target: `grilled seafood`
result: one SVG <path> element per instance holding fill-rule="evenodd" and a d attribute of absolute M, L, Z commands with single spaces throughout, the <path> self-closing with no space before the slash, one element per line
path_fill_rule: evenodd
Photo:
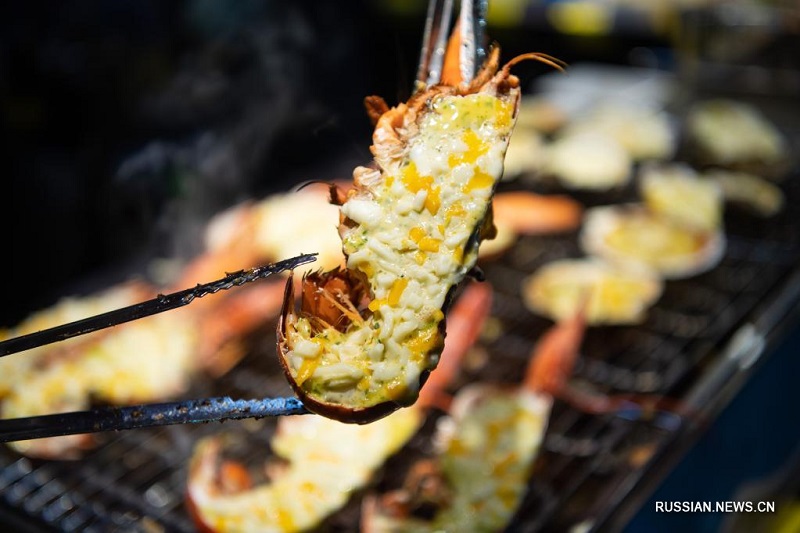
<path fill-rule="evenodd" d="M 726 201 L 739 205 L 747 207 L 752 211 L 762 217 L 775 216 L 784 206 L 784 195 L 781 189 L 772 183 L 755 175 L 743 172 L 728 171 L 721 169 L 712 169 L 703 173 L 703 177 L 713 182 L 719 186 Z"/>
<path fill-rule="evenodd" d="M 563 186 L 572 189 L 606 190 L 626 184 L 631 178 L 632 161 L 625 149 L 612 137 L 593 131 L 569 133 L 547 146 L 543 173 L 554 176 Z"/>
<path fill-rule="evenodd" d="M 52 307 L 34 313 L 17 326 L 0 331 L 0 339 L 5 340 L 81 319 L 87 317 L 130 305 L 145 299 L 151 292 L 145 283 L 132 282 L 109 289 L 93 296 L 81 298 L 65 298 Z M 41 367 L 54 358 L 54 351 L 52 347 L 40 347 L 28 351 L 25 355 L 14 355 L 0 358 L 0 399 L 8 394 L 15 384 L 26 380 Z M 64 341 L 58 346 L 62 350 L 68 346 L 81 343 L 83 339 L 77 338 Z"/>
<path fill-rule="evenodd" d="M 369 495 L 362 504 L 362 530 L 366 533 L 391 533 L 437 531 L 502 531 L 508 524 L 527 491 L 531 471 L 543 438 L 554 397 L 588 413 L 611 414 L 634 409 L 640 416 L 662 415 L 657 409 L 667 402 L 661 397 L 629 398 L 625 396 L 609 396 L 577 389 L 569 383 L 586 330 L 585 306 L 580 304 L 574 314 L 559 322 L 542 335 L 532 352 L 522 385 L 515 388 L 490 385 L 470 385 L 459 392 L 453 402 L 449 417 L 438 424 L 436 442 L 438 454 L 437 458 L 421 460 L 412 467 L 401 489 L 379 496 Z M 675 422 L 670 412 L 663 419 Z M 637 401 L 647 405 L 647 409 L 640 406 Z"/>
<path fill-rule="evenodd" d="M 247 477 L 233 490 L 226 491 L 224 487 L 231 484 L 231 472 L 240 473 L 244 467 L 219 462 L 220 440 L 208 439 L 200 442 L 194 453 L 189 468 L 188 496 L 193 515 L 202 531 L 226 532 L 275 531 L 302 531 L 314 527 L 325 517 L 346 503 L 352 493 L 367 483 L 375 469 L 390 455 L 397 451 L 416 431 L 421 421 L 417 410 L 407 408 L 369 425 L 350 425 L 315 416 L 290 417 L 281 419 L 272 446 L 274 453 L 289 464 L 269 483 L 253 487 Z"/>
<path fill-rule="evenodd" d="M 680 417 L 692 414 L 690 410 L 679 402 L 659 395 L 621 394 L 610 395 L 599 392 L 573 386 L 570 382 L 587 327 L 586 314 L 588 299 L 577 307 L 574 314 L 559 322 L 545 333 L 534 348 L 531 361 L 525 379 L 526 386 L 542 392 L 567 403 L 576 409 L 588 414 L 612 414 L 637 419 L 648 420 L 656 425 L 667 428 L 674 428 L 676 423 L 680 423 Z"/>
<path fill-rule="evenodd" d="M 372 147 L 376 168 L 358 167 L 354 172 L 355 189 L 344 198 L 332 195 L 342 201 L 340 234 L 348 268 L 308 275 L 303 282 L 303 302 L 299 312 L 295 309 L 293 284 L 288 282 L 285 304 L 278 330 L 280 359 L 291 385 L 309 409 L 326 416 L 349 422 L 370 422 L 416 400 L 421 383 L 438 362 L 444 340 L 444 318 L 452 290 L 474 266 L 480 241 L 493 235 L 489 204 L 496 184 L 502 173 L 503 158 L 515 119 L 520 92 L 517 78 L 508 71 L 517 60 L 535 59 L 556 65 L 547 56 L 532 54 L 518 57 L 499 69 L 499 50 L 495 48 L 472 83 L 443 83 L 417 92 L 408 103 L 389 109 L 379 97 L 367 99 L 372 116 L 377 118 Z"/>
<path fill-rule="evenodd" d="M 118 404 L 156 401 L 176 395 L 185 389 L 190 376 L 200 371 L 216 376 L 229 370 L 244 353 L 241 336 L 276 316 L 283 302 L 284 282 L 272 279 L 195 301 L 188 307 L 45 347 L 0 359 L 0 416 L 7 418 L 39 415 L 87 408 L 91 399 Z M 319 250 L 323 264 L 329 267 L 341 263 L 342 256 L 335 228 L 338 212 L 327 200 L 327 186 L 311 186 L 295 193 L 271 196 L 259 203 L 239 206 L 213 219 L 207 231 L 208 250 L 189 264 L 174 285 L 179 288 L 216 278 L 223 272 L 277 259 L 294 250 Z M 37 313 L 17 327 L 3 334 L 9 338 L 140 302 L 153 296 L 158 290 L 140 281 L 111 289 L 97 296 L 67 299 L 51 309 Z M 69 458 L 77 456 L 80 448 L 92 445 L 92 436 L 78 435 L 20 442 L 12 445 L 19 452 L 38 457 Z M 292 214 L 303 210 L 305 224 L 286 224 L 287 208 Z"/>
<path fill-rule="evenodd" d="M 596 207 L 587 211 L 580 237 L 581 246 L 586 253 L 622 266 L 633 266 L 652 269 L 665 279 L 681 279 L 702 273 L 714 267 L 722 258 L 725 247 L 725 237 L 722 230 L 702 231 L 685 228 L 665 217 L 657 216 L 639 204 Z"/>
<path fill-rule="evenodd" d="M 678 164 L 649 165 L 642 169 L 641 182 L 642 204 L 633 204 L 597 207 L 587 211 L 580 237 L 581 246 L 585 252 L 617 264 L 650 268 L 666 279 L 679 279 L 702 273 L 714 267 L 722 257 L 725 247 L 725 237 L 722 227 L 722 195 L 720 189 L 712 182 L 700 179 L 690 167 Z"/>
<path fill-rule="evenodd" d="M 700 163 L 725 166 L 725 167 L 766 169 L 783 166 L 788 157 L 787 143 L 780 131 L 756 108 L 739 101 L 724 99 L 715 99 L 697 103 L 689 112 L 687 120 L 687 135 Z"/>
<path fill-rule="evenodd" d="M 517 123 L 517 127 L 523 130 L 531 130 L 547 134 L 551 134 L 557 131 L 567 123 L 567 115 L 565 111 L 554 102 L 544 96 L 523 96 L 521 100 L 519 113 Z"/>
<path fill-rule="evenodd" d="M 202 364 L 220 367 L 237 361 L 242 353 L 241 336 L 277 313 L 283 286 L 273 283 L 253 286 L 217 301 L 214 308 L 206 309 L 189 307 L 139 320 L 93 336 L 84 337 L 80 342 L 58 345 L 37 361 L 36 368 L 9 385 L 3 396 L 0 411 L 1 418 L 14 418 L 88 409 L 91 399 L 117 404 L 142 403 L 170 397 L 184 390 L 191 375 L 200 370 Z M 11 443 L 14 449 L 29 456 L 64 459 L 77 457 L 80 449 L 92 445 L 91 435 L 73 435 Z M 3 358 L 29 357 L 27 352 Z"/>
<path fill-rule="evenodd" d="M 252 531 L 302 531 L 316 526 L 328 515 L 346 503 L 350 496 L 366 484 L 387 458 L 401 448 L 416 432 L 424 420 L 426 412 L 431 406 L 444 404 L 440 396 L 457 372 L 463 355 L 476 340 L 481 324 L 488 315 L 491 304 L 491 288 L 486 284 L 472 283 L 457 301 L 449 318 L 449 331 L 441 363 L 421 391 L 419 401 L 409 408 L 400 410 L 372 424 L 364 425 L 346 424 L 319 416 L 301 416 L 280 418 L 272 447 L 276 455 L 287 462 L 284 468 L 274 470 L 276 474 L 268 484 L 252 486 L 242 465 L 219 461 L 221 442 L 213 438 L 202 441 L 196 449 L 189 468 L 188 499 L 195 519 L 203 530 L 219 532 Z"/>
<path fill-rule="evenodd" d="M 583 212 L 582 206 L 577 202 L 568 196 L 560 195 L 540 195 L 525 191 L 498 194 L 494 197 L 493 204 L 494 221 L 499 233 L 502 228 L 508 227 L 518 234 L 533 235 L 564 232 L 574 230 L 579 226 Z"/>
<path fill-rule="evenodd" d="M 661 296 L 663 283 L 656 274 L 647 269 L 621 268 L 594 258 L 557 260 L 545 265 L 522 282 L 522 295 L 525 305 L 533 312 L 557 321 L 566 320 L 577 312 L 585 304 L 586 321 L 591 325 L 617 325 L 638 323 L 643 320 L 649 307 Z"/>
<path fill-rule="evenodd" d="M 551 399 L 546 395 L 523 389 L 516 390 L 474 384 L 460 392 L 453 402 L 449 423 L 441 424 L 437 437 L 440 453 L 437 462 L 419 463 L 409 480 L 407 488 L 400 493 L 388 494 L 381 499 L 369 498 L 365 500 L 362 515 L 362 530 L 369 533 L 412 531 L 499 531 L 509 522 L 525 493 L 531 469 L 541 443 L 551 407 Z M 438 510 L 431 521 L 408 515 L 415 509 L 433 506 Z M 420 467 L 427 470 L 427 477 L 419 478 Z M 425 484 L 434 484 L 435 488 L 426 490 Z"/>
<path fill-rule="evenodd" d="M 535 173 L 539 171 L 544 162 L 545 146 L 543 138 L 541 134 L 534 130 L 527 130 L 517 127 L 511 137 L 505 159 L 503 181 L 509 181 L 514 179 L 523 174 L 530 173 Z"/>
<path fill-rule="evenodd" d="M 596 107 L 587 114 L 567 126 L 565 130 L 566 135 L 575 134 L 579 132 L 595 132 L 614 139 L 619 143 L 634 161 L 655 160 L 665 160 L 671 157 L 675 149 L 676 141 L 674 133 L 666 113 L 642 106 L 605 103 Z"/>
<path fill-rule="evenodd" d="M 505 159 L 505 166 L 502 181 L 514 180 L 521 175 L 529 174 L 536 175 L 542 168 L 544 164 L 547 150 L 544 136 L 552 133 L 561 127 L 566 121 L 566 114 L 554 104 L 545 98 L 533 96 L 522 96 L 520 103 L 515 130 L 511 137 Z"/>
<path fill-rule="evenodd" d="M 701 179 L 694 170 L 687 166 L 679 164 L 666 164 L 657 166 L 650 166 L 643 169 L 640 178 L 640 187 L 643 201 L 650 212 L 667 219 L 685 228 L 703 232 L 717 231 L 721 227 L 723 206 L 721 189 L 713 181 Z"/>
<path fill-rule="evenodd" d="M 523 384 L 517 387 L 477 384 L 466 387 L 455 396 L 448 419 L 439 422 L 436 439 L 438 455 L 434 460 L 423 460 L 412 468 L 402 489 L 380 496 L 367 497 L 362 507 L 362 532 L 371 533 L 427 531 L 498 531 L 503 529 L 511 519 L 527 489 L 529 477 L 546 429 L 554 394 L 561 394 L 572 371 L 585 328 L 583 312 L 579 311 L 575 316 L 560 323 L 544 334 L 533 350 Z M 414 515 L 414 511 L 423 511 L 429 518 Z"/>

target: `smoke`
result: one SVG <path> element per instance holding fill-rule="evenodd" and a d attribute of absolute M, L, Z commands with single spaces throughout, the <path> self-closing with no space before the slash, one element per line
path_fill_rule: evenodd
<path fill-rule="evenodd" d="M 157 256 L 186 259 L 201 251 L 203 229 L 210 216 L 237 202 L 291 186 L 297 179 L 297 169 L 309 166 L 314 160 L 331 155 L 331 148 L 320 145 L 333 139 L 320 132 L 341 129 L 343 110 L 338 108 L 342 101 L 324 92 L 340 81 L 330 74 L 353 58 L 355 44 L 345 33 L 320 24 L 319 16 L 294 4 L 246 3 L 229 12 L 223 4 L 198 0 L 187 5 L 185 21 L 204 44 L 180 57 L 180 67 L 160 89 L 142 99 L 137 116 L 143 124 L 162 133 L 122 159 L 113 177 L 110 216 L 119 232 L 142 232 L 149 247 Z M 328 179 L 332 176 L 306 175 L 299 179 Z"/>
<path fill-rule="evenodd" d="M 31 310 L 51 304 L 60 294 L 89 291 L 141 272 L 152 257 L 187 259 L 201 250 L 201 231 L 208 217 L 234 203 L 290 187 L 298 181 L 348 176 L 338 162 L 344 152 L 353 157 L 353 146 L 361 146 L 358 163 L 368 161 L 369 128 L 361 108 L 367 74 L 363 28 L 369 28 L 361 2 L 305 2 L 231 1 L 137 2 L 63 0 L 57 7 L 31 2 L 9 4 L 0 38 L 0 96 L 8 113 L 1 118 L 11 137 L 5 173 L 11 218 L 15 221 L 11 248 L 12 278 L 38 280 L 35 284 L 11 287 L 4 294 L 4 323 L 12 324 Z"/>

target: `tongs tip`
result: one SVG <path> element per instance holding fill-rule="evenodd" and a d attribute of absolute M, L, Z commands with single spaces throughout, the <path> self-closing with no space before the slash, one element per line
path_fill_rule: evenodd
<path fill-rule="evenodd" d="M 443 79 L 446 56 L 451 53 L 448 44 L 453 7 L 453 0 L 429 0 L 423 36 L 415 89 L 419 90 L 440 83 Z M 453 40 L 457 45 L 457 50 L 453 52 L 458 54 L 458 69 L 460 84 L 468 83 L 472 80 L 486 55 L 484 43 L 488 0 L 460 0 L 459 15 L 453 31 Z"/>

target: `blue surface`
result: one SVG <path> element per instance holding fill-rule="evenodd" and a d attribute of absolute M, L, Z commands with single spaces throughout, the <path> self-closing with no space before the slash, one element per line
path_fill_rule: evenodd
<path fill-rule="evenodd" d="M 699 441 L 643 507 L 625 530 L 629 533 L 653 533 L 678 531 L 682 533 L 718 531 L 722 523 L 729 515 L 722 513 L 655 513 L 655 501 L 734 501 L 734 496 L 743 484 L 748 484 L 774 474 L 785 465 L 800 442 L 800 412 L 800 327 L 792 332 L 755 374 Z"/>

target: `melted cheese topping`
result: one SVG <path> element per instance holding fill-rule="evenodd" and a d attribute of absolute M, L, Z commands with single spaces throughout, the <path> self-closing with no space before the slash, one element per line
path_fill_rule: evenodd
<path fill-rule="evenodd" d="M 662 292 L 663 284 L 655 275 L 645 270 L 621 269 L 602 261 L 590 259 L 556 261 L 545 266 L 523 281 L 522 294 L 526 306 L 534 312 L 557 321 L 565 320 L 575 315 L 585 298 L 590 298 L 586 304 L 586 320 L 589 325 L 608 324 L 628 324 L 640 322 L 644 317 L 645 312 L 658 298 Z"/>
<path fill-rule="evenodd" d="M 549 416 L 552 402 L 549 397 L 522 390 L 513 391 L 478 385 L 462 390 L 453 404 L 453 417 L 439 421 L 437 436 L 441 450 L 439 460 L 441 471 L 448 488 L 448 503 L 429 521 L 413 517 L 398 517 L 378 512 L 370 518 L 374 531 L 415 532 L 442 531 L 501 531 L 512 518 L 526 492 L 531 468 L 539 450 Z"/>
<path fill-rule="evenodd" d="M 548 147 L 545 171 L 555 176 L 565 187 L 576 189 L 605 190 L 625 184 L 630 180 L 632 162 L 630 157 L 620 144 L 611 137 L 597 132 L 579 132 L 562 136 Z"/>
<path fill-rule="evenodd" d="M 221 494 L 213 488 L 217 472 L 206 472 L 200 464 L 215 459 L 204 455 L 217 453 L 210 450 L 211 441 L 202 441 L 193 454 L 189 493 L 203 522 L 217 532 L 282 532 L 305 531 L 316 526 L 327 516 L 345 504 L 349 498 L 370 480 L 375 470 L 414 435 L 422 421 L 421 411 L 412 408 L 400 410 L 385 418 L 368 425 L 351 425 L 316 416 L 291 417 L 282 419 L 272 445 L 274 452 L 289 464 L 271 483 L 233 494 Z"/>
<path fill-rule="evenodd" d="M 65 298 L 54 306 L 31 315 L 16 327 L 0 330 L 0 341 L 32 333 L 59 325 L 65 324 L 136 303 L 142 299 L 146 293 L 137 284 L 126 284 L 93 296 Z M 41 346 L 21 353 L 14 354 L 0 358 L 0 398 L 6 395 L 16 386 L 40 370 L 49 361 L 54 363 L 58 356 L 66 352 L 66 348 L 85 341 L 85 338 L 79 337 L 62 341 L 56 345 Z"/>
<path fill-rule="evenodd" d="M 592 110 L 589 114 L 579 118 L 566 128 L 571 135 L 580 132 L 596 132 L 612 138 L 618 142 L 635 161 L 657 159 L 662 160 L 670 158 L 675 148 L 675 136 L 666 114 L 650 108 L 629 103 L 624 104 L 605 103 Z"/>
<path fill-rule="evenodd" d="M 722 230 L 705 231 L 687 228 L 677 224 L 670 218 L 652 213 L 638 205 L 608 206 L 593 208 L 587 212 L 581 236 L 581 244 L 586 252 L 623 266 L 645 267 L 654 270 L 663 277 L 675 279 L 696 274 L 713 267 L 721 258 L 724 251 L 725 239 Z"/>
<path fill-rule="evenodd" d="M 718 229 L 722 222 L 722 195 L 720 189 L 714 182 L 700 179 L 690 167 L 675 164 L 661 167 L 652 167 L 645 170 L 641 178 L 641 192 L 645 204 L 650 211 L 668 218 L 681 226 L 700 231 L 712 231 Z"/>
<path fill-rule="evenodd" d="M 782 209 L 785 201 L 783 192 L 779 187 L 755 175 L 741 172 L 736 172 L 714 169 L 704 173 L 704 177 L 711 180 L 719 186 L 725 200 L 749 206 L 759 215 L 767 217 L 775 215 Z"/>
<path fill-rule="evenodd" d="M 341 235 L 348 267 L 366 273 L 373 297 L 366 318 L 356 320 L 344 334 L 331 328 L 315 334 L 309 321 L 300 316 L 287 338 L 292 349 L 286 357 L 296 378 L 302 377 L 302 386 L 312 394 L 324 390 L 326 402 L 369 405 L 391 400 L 414 400 L 422 371 L 435 367 L 444 342 L 439 330 L 445 297 L 475 263 L 477 252 L 476 231 L 485 217 L 494 187 L 502 173 L 504 155 L 513 124 L 514 104 L 483 93 L 464 96 L 441 96 L 433 98 L 418 120 L 418 133 L 409 140 L 405 157 L 387 163 L 382 178 L 371 185 L 369 192 L 352 198 L 342 206 L 342 213 L 356 224 Z"/>
<path fill-rule="evenodd" d="M 14 384 L 0 407 L 0 418 L 14 418 L 83 410 L 88 409 L 91 398 L 122 405 L 148 402 L 167 397 L 185 389 L 189 375 L 194 366 L 199 343 L 197 328 L 183 309 L 139 320 L 114 330 L 113 334 L 105 335 L 82 350 L 78 356 L 66 357 Z M 66 453 L 77 439 L 69 437 L 59 437 L 52 439 L 20 441 L 9 444 L 18 451 L 30 455 L 60 455 L 56 452 Z"/>
<path fill-rule="evenodd" d="M 495 394 L 472 406 L 464 418 L 456 422 L 457 426 L 445 443 L 445 449 L 441 459 L 442 471 L 453 490 L 451 505 L 437 515 L 432 525 L 434 531 L 499 531 L 511 520 L 527 489 L 530 470 L 537 455 L 549 416 L 551 402 L 548 398 L 523 391 Z"/>
<path fill-rule="evenodd" d="M 644 217 L 636 219 L 621 219 L 616 227 L 606 235 L 604 242 L 607 246 L 623 254 L 631 256 L 650 264 L 657 264 L 663 256 L 674 256 L 691 255 L 701 250 L 707 238 L 702 234 L 694 233 L 670 224 L 663 219 L 654 217 Z"/>
<path fill-rule="evenodd" d="M 726 164 L 757 161 L 767 163 L 773 163 L 785 158 L 787 149 L 786 142 L 775 126 L 771 123 L 755 107 L 733 100 L 717 99 L 699 103 L 691 111 L 688 118 L 689 133 L 702 152 L 715 162 Z"/>

